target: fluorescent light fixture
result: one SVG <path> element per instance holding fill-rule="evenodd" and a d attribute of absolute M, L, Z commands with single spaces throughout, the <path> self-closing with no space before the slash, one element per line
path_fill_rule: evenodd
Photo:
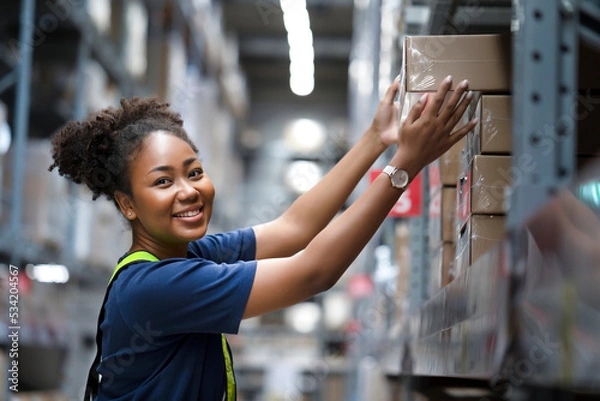
<path fill-rule="evenodd" d="M 314 64 L 312 63 L 306 63 L 294 61 L 293 60 L 290 64 L 290 75 L 297 75 L 301 76 L 303 75 L 307 76 L 310 75 L 314 75 Z"/>
<path fill-rule="evenodd" d="M 70 277 L 69 272 L 66 266 L 58 264 L 39 264 L 37 265 L 26 265 L 26 273 L 29 278 L 36 281 L 44 283 L 67 283 Z"/>
<path fill-rule="evenodd" d="M 282 11 L 285 13 L 306 9 L 306 0 L 281 0 L 280 3 Z"/>
<path fill-rule="evenodd" d="M 315 57 L 313 43 L 313 35 L 310 26 L 310 17 L 306 7 L 306 0 L 280 0 L 281 8 L 283 12 L 283 20 L 287 33 L 287 37 L 290 48 L 290 88 L 295 95 L 302 96 L 309 95 L 314 89 L 314 61 Z"/>
<path fill-rule="evenodd" d="M 310 94 L 314 89 L 314 76 L 292 75 L 290 78 L 290 88 L 295 95 L 299 96 L 306 96 Z"/>

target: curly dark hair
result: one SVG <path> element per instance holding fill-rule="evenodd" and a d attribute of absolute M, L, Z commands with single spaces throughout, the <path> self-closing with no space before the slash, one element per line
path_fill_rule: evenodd
<path fill-rule="evenodd" d="M 94 200 L 103 195 L 116 204 L 114 193 L 118 190 L 131 196 L 131 186 L 128 176 L 129 166 L 140 150 L 144 138 L 152 132 L 164 131 L 185 140 L 196 153 L 197 149 L 183 128 L 183 122 L 178 114 L 169 109 L 169 104 L 160 102 L 155 98 L 142 98 L 134 97 L 130 100 L 121 99 L 121 108 L 110 107 L 91 114 L 82 121 L 71 121 L 54 133 L 51 140 L 54 163 L 49 168 L 49 172 L 58 167 L 59 174 L 68 178 L 77 184 L 84 183 L 92 191 Z"/>

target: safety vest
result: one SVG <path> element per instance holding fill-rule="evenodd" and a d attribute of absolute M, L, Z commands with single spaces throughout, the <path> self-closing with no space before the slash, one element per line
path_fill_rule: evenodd
<path fill-rule="evenodd" d="M 100 312 L 98 320 L 96 337 L 97 353 L 89 372 L 84 397 L 84 401 L 93 401 L 96 397 L 98 393 L 99 381 L 99 376 L 97 369 L 101 360 L 102 334 L 100 329 L 100 325 L 104 317 L 104 310 L 110 289 L 120 273 L 127 267 L 136 262 L 146 261 L 155 262 L 160 260 L 156 256 L 146 251 L 135 251 L 125 257 L 122 261 L 118 263 L 109 281 L 103 303 Z M 221 345 L 224 358 L 227 382 L 226 394 L 223 399 L 226 401 L 235 401 L 237 392 L 231 353 L 226 337 L 222 333 L 221 338 Z"/>

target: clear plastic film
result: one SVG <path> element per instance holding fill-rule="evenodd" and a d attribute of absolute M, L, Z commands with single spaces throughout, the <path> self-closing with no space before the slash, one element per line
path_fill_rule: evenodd
<path fill-rule="evenodd" d="M 523 240 L 527 242 L 520 247 L 527 250 L 518 256 L 525 272 L 520 284 L 523 289 L 516 306 L 520 311 L 517 323 L 521 330 L 520 337 L 523 343 L 519 349 L 525 356 L 527 351 L 537 344 L 544 344 L 545 360 L 536 367 L 536 375 L 547 382 L 561 382 L 583 386 L 597 384 L 600 379 L 600 273 L 600 162 L 593 162 L 578 173 L 578 180 L 568 188 L 561 191 L 538 211 L 526 224 Z"/>
<path fill-rule="evenodd" d="M 456 245 L 453 243 L 445 243 L 432 251 L 431 257 L 430 284 L 429 290 L 430 296 L 434 295 L 453 280 L 454 274 L 453 270 L 456 251 Z"/>
<path fill-rule="evenodd" d="M 496 156 L 478 155 L 473 158 L 470 166 L 457 185 L 457 224 L 459 229 L 463 226 L 467 219 L 471 215 L 482 215 L 486 214 L 495 215 L 503 215 L 507 212 L 508 193 L 511 183 L 511 173 L 512 169 L 510 156 Z"/>
<path fill-rule="evenodd" d="M 511 97 L 506 95 L 482 95 L 480 100 L 477 104 L 475 115 L 480 118 L 480 123 L 470 136 L 469 143 L 469 151 L 468 162 L 476 155 L 485 154 L 506 155 L 511 153 L 512 146 L 511 139 L 512 126 L 511 107 Z"/>
<path fill-rule="evenodd" d="M 511 162 L 512 158 L 509 156 L 475 156 L 472 166 L 471 209 L 471 214 L 505 214 L 507 210 L 507 199 L 506 195 L 511 183 Z"/>
<path fill-rule="evenodd" d="M 511 64 L 510 60 L 511 48 L 509 35 L 443 35 L 439 36 L 407 36 L 405 40 L 406 74 L 406 87 L 409 92 L 434 91 L 449 74 L 455 78 L 454 85 L 465 79 L 469 80 L 471 89 L 477 91 L 481 90 L 501 92 L 510 91 L 511 81 Z"/>
<path fill-rule="evenodd" d="M 471 215 L 467 221 L 457 240 L 455 264 L 455 275 L 461 274 L 471 265 L 504 239 L 506 235 L 506 219 L 504 216 L 490 215 Z"/>

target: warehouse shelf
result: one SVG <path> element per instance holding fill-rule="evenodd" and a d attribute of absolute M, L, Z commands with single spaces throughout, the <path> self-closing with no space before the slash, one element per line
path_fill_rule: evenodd
<path fill-rule="evenodd" d="M 406 317 L 391 354 L 385 361 L 388 378 L 426 392 L 432 389 L 431 399 L 445 399 L 449 394 L 434 394 L 437 389 L 448 387 L 483 388 L 491 392 L 485 397 L 521 400 L 554 396 L 560 399 L 579 394 L 598 397 L 600 378 L 600 299 L 597 295 L 599 259 L 597 253 L 574 241 L 567 246 L 566 236 L 572 235 L 585 243 L 585 234 L 597 248 L 598 237 L 585 231 L 568 234 L 570 228 L 555 226 L 545 228 L 547 237 L 561 238 L 548 246 L 546 237 L 530 228 L 531 221 L 552 222 L 557 215 L 572 213 L 578 209 L 600 216 L 597 204 L 583 198 L 580 189 L 585 181 L 577 176 L 575 153 L 577 127 L 557 127 L 556 116 L 573 115 L 572 109 L 582 74 L 579 63 L 586 61 L 585 74 L 600 50 L 600 7 L 597 1 L 531 1 L 509 2 L 478 2 L 483 14 L 497 16 L 499 20 L 512 14 L 513 37 L 513 161 L 525 156 L 533 158 L 537 167 L 531 171 L 514 166 L 521 175 L 512 189 L 511 206 L 508 210 L 508 237 Z M 457 16 L 468 3 L 461 1 L 415 1 L 409 2 L 409 7 L 428 7 L 431 11 L 418 28 L 411 24 L 412 34 L 450 34 L 503 32 L 509 28 L 473 27 L 456 31 Z M 560 132 L 561 146 L 555 146 L 551 155 L 543 154 L 532 135 L 546 132 L 549 126 Z M 600 164 L 589 170 L 584 178 L 593 184 L 600 181 Z M 566 187 L 571 191 L 567 201 L 561 196 L 555 197 Z M 581 47 L 584 60 L 568 50 Z M 427 235 L 421 235 L 421 243 L 412 248 L 420 252 Z M 542 55 L 546 63 L 539 63 L 534 54 Z M 590 230 L 600 232 L 589 218 Z M 557 85 L 548 85 L 549 76 L 557 81 Z M 428 270 L 428 265 L 422 265 L 421 270 Z"/>

